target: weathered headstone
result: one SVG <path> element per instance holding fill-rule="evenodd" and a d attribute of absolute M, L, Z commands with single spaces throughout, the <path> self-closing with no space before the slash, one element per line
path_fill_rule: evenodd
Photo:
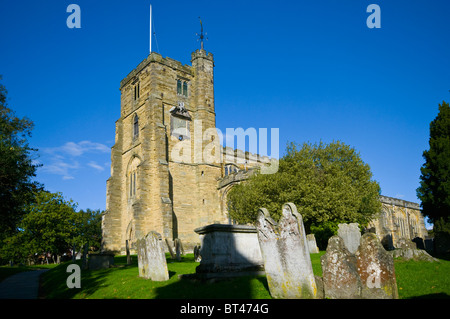
<path fill-rule="evenodd" d="M 184 256 L 184 252 L 182 248 L 181 242 L 179 238 L 176 238 L 174 241 L 175 251 L 176 255 L 176 259 L 177 261 L 181 261 L 181 257 L 182 253 Z"/>
<path fill-rule="evenodd" d="M 76 256 L 75 247 L 76 247 L 74 243 L 72 246 L 72 262 L 75 262 L 76 258 L 75 260 Z"/>
<path fill-rule="evenodd" d="M 175 259 L 176 257 L 176 256 L 172 248 L 172 246 L 167 238 L 165 238 L 165 242 L 167 246 L 167 247 L 172 259 Z"/>
<path fill-rule="evenodd" d="M 91 254 L 89 255 L 89 259 L 88 266 L 89 270 L 105 269 L 111 267 L 109 266 L 114 265 L 114 254 L 103 253 L 101 254 Z"/>
<path fill-rule="evenodd" d="M 338 236 L 333 236 L 328 240 L 328 244 L 326 254 L 321 257 L 322 274 L 324 289 L 324 297 L 331 299 L 355 299 L 360 298 L 362 286 L 356 266 L 356 257 L 353 255 L 346 249 L 342 238 Z"/>
<path fill-rule="evenodd" d="M 315 235 L 313 234 L 308 234 L 306 237 L 309 250 L 310 253 L 319 253 L 319 249 L 316 242 Z"/>
<path fill-rule="evenodd" d="M 200 244 L 197 244 L 194 248 L 193 253 L 194 251 L 194 258 L 195 262 L 199 262 L 201 261 L 200 248 L 201 248 Z"/>
<path fill-rule="evenodd" d="M 167 264 L 160 234 L 156 232 L 152 231 L 144 237 L 137 240 L 138 261 L 139 275 L 141 277 L 155 281 L 164 281 L 169 279 Z"/>
<path fill-rule="evenodd" d="M 127 265 L 130 265 L 131 263 L 131 258 L 129 246 L 129 242 L 130 241 L 126 240 L 126 253 L 127 261 Z"/>
<path fill-rule="evenodd" d="M 281 298 L 290 299 L 297 298 L 312 299 L 316 298 L 317 290 L 308 248 L 307 244 L 305 231 L 301 215 L 297 211 L 296 206 L 292 203 L 283 204 L 282 216 L 277 224 L 271 217 L 269 213 L 264 207 L 259 210 L 256 226 L 258 231 L 258 238 L 264 263 L 265 270 L 270 292 L 273 298 Z"/>
<path fill-rule="evenodd" d="M 398 293 L 395 275 L 394 262 L 392 255 L 386 251 L 375 234 L 371 233 L 365 233 L 361 238 L 360 245 L 356 253 L 357 264 L 357 268 L 362 284 L 362 288 L 361 297 L 367 299 L 398 299 Z"/>
<path fill-rule="evenodd" d="M 89 247 L 88 244 L 85 244 L 83 249 L 82 262 L 82 269 L 88 269 L 88 251 Z"/>
<path fill-rule="evenodd" d="M 338 227 L 338 236 L 339 236 L 343 239 L 345 246 L 351 254 L 355 254 L 360 244 L 361 234 L 359 229 L 359 225 L 356 223 L 353 223 L 349 224 L 339 224 Z"/>

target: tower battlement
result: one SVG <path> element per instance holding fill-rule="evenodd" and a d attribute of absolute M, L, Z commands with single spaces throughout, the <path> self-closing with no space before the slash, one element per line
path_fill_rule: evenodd
<path fill-rule="evenodd" d="M 166 66 L 176 70 L 180 72 L 189 74 L 193 76 L 192 66 L 187 64 L 183 65 L 180 61 L 175 60 L 169 57 L 164 58 L 159 53 L 153 52 L 146 57 L 143 61 L 139 63 L 137 67 L 130 72 L 120 83 L 120 90 L 125 86 L 139 74 L 143 70 L 151 63 L 158 63 Z"/>

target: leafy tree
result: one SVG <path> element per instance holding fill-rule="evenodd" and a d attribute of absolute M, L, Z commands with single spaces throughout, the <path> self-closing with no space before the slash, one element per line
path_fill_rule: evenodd
<path fill-rule="evenodd" d="M 78 217 L 75 211 L 76 205 L 72 200 L 66 201 L 61 193 L 52 193 L 45 191 L 36 192 L 36 202 L 27 207 L 27 213 L 21 223 L 22 235 L 26 242 L 30 254 L 34 253 L 49 252 L 53 255 L 61 255 L 69 250 L 74 239 L 77 235 L 77 231 Z"/>
<path fill-rule="evenodd" d="M 99 248 L 101 239 L 101 211 L 88 209 L 85 211 L 81 210 L 76 213 L 76 204 L 71 200 L 65 200 L 61 193 L 51 193 L 47 191 L 39 191 L 35 193 L 35 201 L 26 207 L 26 213 L 19 225 L 19 231 L 15 234 L 4 239 L 4 245 L 0 251 L 0 256 L 5 260 L 25 261 L 35 259 L 35 257 L 44 253 L 50 253 L 54 261 L 56 261 L 55 256 L 60 256 L 72 249 L 74 244 L 77 251 L 85 244 L 89 244 L 89 246 Z"/>
<path fill-rule="evenodd" d="M 230 217 L 240 223 L 255 223 L 259 207 L 266 207 L 276 221 L 280 217 L 282 204 L 289 202 L 293 202 L 302 216 L 305 224 L 306 231 L 315 233 L 319 247 L 324 247 L 328 239 L 337 229 L 338 224 L 344 222 L 356 222 L 364 227 L 381 209 L 381 204 L 379 200 L 380 190 L 379 184 L 373 180 L 369 165 L 363 162 L 358 153 L 351 147 L 339 141 L 328 144 L 321 143 L 312 145 L 306 143 L 300 148 L 298 144 L 291 143 L 287 148 L 286 155 L 280 159 L 278 172 L 274 174 L 255 174 L 246 181 L 233 187 L 228 194 L 228 208 Z"/>
<path fill-rule="evenodd" d="M 39 166 L 33 162 L 32 155 L 36 150 L 30 147 L 26 139 L 31 136 L 31 131 L 33 127 L 33 122 L 26 118 L 20 118 L 16 117 L 13 111 L 7 107 L 7 103 L 6 99 L 7 91 L 4 86 L 0 83 L 0 240 L 17 232 L 17 225 L 25 213 L 24 206 L 33 200 L 33 192 L 42 187 L 38 182 L 31 180 L 35 176 L 36 168 Z"/>
<path fill-rule="evenodd" d="M 434 225 L 435 239 L 441 238 L 450 241 L 450 108 L 449 104 L 444 101 L 439 106 L 439 112 L 435 119 L 430 123 L 430 127 L 429 150 L 424 150 L 423 155 L 425 162 L 421 168 L 420 185 L 417 191 L 417 197 L 421 200 L 422 212 Z"/>
<path fill-rule="evenodd" d="M 79 247 L 87 244 L 91 247 L 99 249 L 101 244 L 102 231 L 101 229 L 102 211 L 96 210 L 86 209 L 86 211 L 82 210 L 76 213 L 77 217 L 77 235 L 74 239 L 74 243 Z"/>

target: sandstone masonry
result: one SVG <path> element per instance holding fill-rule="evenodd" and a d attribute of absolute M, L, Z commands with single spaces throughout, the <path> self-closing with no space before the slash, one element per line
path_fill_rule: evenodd
<path fill-rule="evenodd" d="M 187 251 L 192 251 L 199 239 L 194 229 L 215 223 L 230 223 L 226 205 L 228 192 L 235 185 L 245 180 L 254 172 L 254 168 L 263 166 L 271 162 L 268 157 L 221 146 L 215 126 L 214 75 L 214 60 L 212 54 L 201 49 L 191 53 L 191 65 L 182 65 L 180 62 L 153 52 L 120 82 L 121 100 L 120 116 L 115 125 L 115 143 L 111 150 L 111 176 L 107 181 L 107 197 L 106 210 L 102 220 L 102 251 L 125 254 L 127 239 L 132 253 L 136 253 L 136 240 L 155 230 L 165 239 L 173 240 L 179 237 Z M 418 204 L 381 196 L 383 208 L 379 216 L 368 225 L 375 228 L 377 235 L 387 249 L 397 247 L 401 239 L 426 238 L 427 234 Z M 211 162 L 205 154 L 219 159 Z"/>

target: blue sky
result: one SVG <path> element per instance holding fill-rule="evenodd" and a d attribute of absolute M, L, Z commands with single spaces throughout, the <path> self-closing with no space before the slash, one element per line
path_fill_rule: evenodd
<path fill-rule="evenodd" d="M 383 1 L 379 0 L 337 1 L 130 1 L 60 0 L 42 2 L 2 0 L 0 4 L 0 73 L 7 89 L 9 106 L 20 116 L 26 116 L 35 122 L 35 128 L 29 144 L 39 149 L 39 160 L 43 165 L 36 178 L 51 191 L 59 191 L 79 204 L 79 208 L 105 209 L 106 181 L 110 174 L 110 147 L 114 144 L 115 122 L 120 116 L 120 81 L 148 55 L 149 4 L 152 4 L 157 44 L 153 40 L 153 50 L 186 64 L 190 64 L 190 53 L 200 47 L 196 36 L 201 16 L 208 39 L 204 48 L 215 55 L 215 106 L 217 127 L 223 131 L 227 128 L 279 128 L 281 155 L 288 141 L 309 142 L 340 140 L 358 150 L 380 184 L 384 195 L 417 202 L 416 189 L 419 185 L 420 168 L 423 163 L 422 152 L 428 148 L 429 124 L 437 114 L 439 102 L 450 100 L 450 1 Z M 73 2 L 81 7 L 81 29 L 68 29 L 66 7 Z M 366 7 L 372 3 L 378 4 L 381 10 L 381 29 L 368 29 Z"/>

